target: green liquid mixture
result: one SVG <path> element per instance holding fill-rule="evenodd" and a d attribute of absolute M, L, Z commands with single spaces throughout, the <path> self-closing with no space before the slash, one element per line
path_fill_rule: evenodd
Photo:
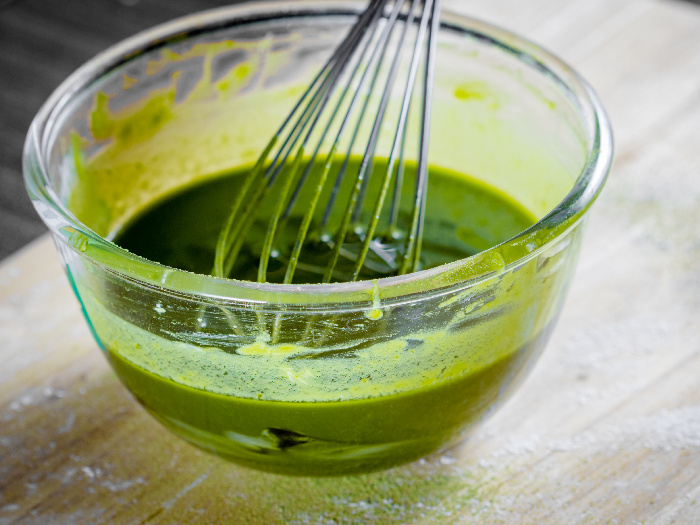
<path fill-rule="evenodd" d="M 115 242 L 133 253 L 162 264 L 195 273 L 207 274 L 211 273 L 218 236 L 248 171 L 243 169 L 182 191 L 154 205 L 136 217 L 119 232 Z M 468 257 L 507 240 L 533 224 L 534 217 L 510 197 L 472 178 L 445 170 L 432 168 L 429 175 L 429 190 L 421 257 L 421 269 L 427 269 Z M 391 194 L 386 197 L 376 234 L 377 242 L 372 244 L 359 279 L 366 280 L 396 275 L 403 255 L 405 231 L 410 223 L 414 196 L 415 164 L 406 165 L 398 224 L 393 236 L 390 228 Z M 325 230 L 319 231 L 312 225 L 295 274 L 294 283 L 319 283 L 332 250 L 331 241 L 321 242 L 324 233 L 332 238 L 341 221 L 347 199 L 354 182 L 352 175 L 358 172 L 361 158 L 352 156 Z M 267 282 L 282 282 L 287 261 L 313 190 L 315 178 L 322 170 L 322 162 L 313 166 L 289 220 L 280 222 L 267 272 Z M 255 212 L 257 218 L 247 233 L 243 248 L 229 276 L 241 280 L 256 281 L 262 243 L 269 224 L 269 217 L 278 199 L 277 185 L 272 189 Z M 333 281 L 348 281 L 362 240 L 351 232 L 346 237 Z M 379 191 L 386 164 L 386 160 L 378 159 L 366 190 L 360 230 L 365 228 Z M 326 203 L 332 186 L 328 180 L 319 202 Z M 319 224 L 325 207 L 319 204 L 314 217 Z M 331 175 L 340 171 L 341 159 L 330 170 Z"/>
<path fill-rule="evenodd" d="M 524 342 L 521 327 L 498 325 L 499 299 L 495 291 L 487 289 L 478 297 L 456 298 L 426 305 L 424 312 L 398 308 L 383 313 L 384 318 L 367 315 L 365 321 L 377 327 L 366 332 L 364 343 L 349 345 L 339 337 L 298 342 L 307 321 L 299 320 L 282 325 L 281 340 L 274 343 L 260 338 L 230 349 L 202 348 L 175 341 L 165 344 L 149 341 L 149 334 L 127 327 L 132 345 L 111 343 L 110 337 L 121 329 L 116 320 L 104 319 L 98 327 L 116 373 L 146 408 L 165 425 L 199 447 L 239 463 L 274 472 L 309 475 L 333 475 L 387 468 L 422 456 L 446 445 L 483 418 L 510 389 L 530 353 L 540 348 L 544 330 Z M 245 170 L 185 188 L 153 205 L 130 222 L 116 237 L 115 243 L 139 255 L 175 268 L 206 274 L 210 272 L 218 234 Z M 430 172 L 422 267 L 426 268 L 463 258 L 505 241 L 534 223 L 534 217 L 506 195 L 466 176 L 434 168 Z M 254 280 L 257 266 L 255 242 L 249 242 L 231 277 Z M 395 327 L 407 322 L 404 311 L 421 317 L 422 331 L 400 339 L 391 336 Z M 475 322 L 469 314 L 488 305 L 495 324 L 472 334 L 467 327 Z M 312 259 L 299 274 L 299 282 L 317 282 L 317 259 Z M 362 278 L 375 278 L 392 273 L 391 264 L 368 269 Z M 283 267 L 285 248 L 294 238 L 281 238 L 278 266 Z M 284 272 L 271 263 L 269 280 L 278 279 Z M 402 198 L 410 199 L 413 188 L 407 187 Z M 368 201 L 372 202 L 377 189 L 369 188 Z M 336 323 L 351 323 L 339 314 Z M 254 226 L 264 233 L 265 221 Z M 215 335 L 223 329 L 206 326 Z M 112 340 L 125 340 L 122 332 Z M 349 254 L 346 266 L 353 265 Z"/>

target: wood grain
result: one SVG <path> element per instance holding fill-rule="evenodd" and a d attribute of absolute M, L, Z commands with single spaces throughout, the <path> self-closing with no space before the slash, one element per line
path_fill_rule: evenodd
<path fill-rule="evenodd" d="M 610 181 L 592 213 L 578 271 L 559 324 L 545 354 L 517 395 L 463 444 L 447 452 L 398 469 L 372 475 L 332 479 L 290 478 L 258 473 L 221 462 L 198 451 L 162 430 L 119 385 L 86 329 L 48 238 L 43 238 L 1 264 L 0 279 L 0 524 L 43 523 L 700 523 L 700 176 L 700 83 L 700 11 L 690 4 L 639 0 L 546 0 L 489 2 L 452 3 L 452 6 L 526 35 L 563 56 L 595 86 L 611 115 L 616 136 L 617 155 Z"/>

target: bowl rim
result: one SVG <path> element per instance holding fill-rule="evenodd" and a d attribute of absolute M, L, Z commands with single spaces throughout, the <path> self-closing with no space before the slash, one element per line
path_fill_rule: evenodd
<path fill-rule="evenodd" d="M 500 244 L 470 257 L 418 272 L 368 281 L 322 284 L 290 284 L 260 283 L 197 274 L 169 267 L 133 254 L 97 234 L 77 219 L 62 203 L 48 181 L 45 158 L 54 124 L 73 98 L 100 78 L 127 61 L 187 36 L 263 20 L 272 20 L 293 16 L 357 16 L 366 3 L 357 1 L 287 0 L 269 2 L 254 1 L 198 12 L 156 26 L 136 34 L 108 48 L 85 63 L 59 85 L 43 105 L 31 123 L 24 146 L 23 169 L 26 187 L 34 206 L 55 237 L 75 251 L 70 239 L 81 234 L 90 246 L 98 250 L 79 254 L 115 276 L 146 288 L 155 288 L 166 295 L 197 297 L 203 302 L 264 303 L 285 305 L 366 301 L 379 293 L 383 303 L 412 301 L 418 295 L 422 299 L 463 289 L 505 273 L 525 263 L 567 235 L 581 220 L 600 192 L 607 178 L 613 159 L 613 141 L 610 121 L 596 93 L 580 75 L 555 55 L 527 39 L 488 23 L 446 10 L 442 13 L 440 26 L 469 33 L 504 49 L 548 77 L 566 90 L 579 111 L 586 128 L 586 159 L 572 190 L 552 210 L 530 227 Z M 499 249 L 507 245 L 524 246 L 520 256 L 504 259 Z"/>

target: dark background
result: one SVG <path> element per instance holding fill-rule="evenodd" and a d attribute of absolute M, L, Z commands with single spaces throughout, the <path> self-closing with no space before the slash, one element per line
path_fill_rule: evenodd
<path fill-rule="evenodd" d="M 239 2 L 232 0 L 0 0 L 0 261 L 45 231 L 26 194 L 21 173 L 21 155 L 26 132 L 34 115 L 53 90 L 75 69 L 94 55 L 115 43 L 151 26 L 197 11 Z"/>
<path fill-rule="evenodd" d="M 36 213 L 25 191 L 21 168 L 22 150 L 26 134 L 32 119 L 48 96 L 68 75 L 93 56 L 111 45 L 149 27 L 193 12 L 239 2 L 218 0 L 0 0 L 0 261 L 47 230 Z"/>

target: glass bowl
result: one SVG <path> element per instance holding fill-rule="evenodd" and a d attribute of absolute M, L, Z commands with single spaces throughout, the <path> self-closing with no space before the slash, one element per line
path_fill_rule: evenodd
<path fill-rule="evenodd" d="M 288 1 L 245 4 L 197 14 L 149 30 L 112 47 L 80 68 L 55 91 L 32 123 L 25 146 L 24 170 L 29 196 L 52 233 L 69 280 L 93 334 L 121 381 L 150 413 L 175 434 L 220 457 L 258 469 L 298 475 L 328 475 L 364 472 L 399 465 L 452 444 L 506 400 L 538 357 L 557 319 L 577 257 L 586 213 L 601 190 L 611 164 L 612 140 L 609 123 L 596 96 L 578 75 L 554 56 L 528 41 L 484 23 L 445 11 L 439 33 L 430 164 L 472 175 L 513 198 L 539 219 L 534 225 L 505 242 L 467 258 L 413 274 L 370 281 L 321 285 L 258 284 L 185 272 L 138 257 L 111 242 L 121 227 L 149 204 L 187 184 L 213 179 L 228 169 L 254 162 L 299 94 L 357 17 L 361 3 Z M 466 205 L 457 194 L 443 205 L 454 214 Z"/>

